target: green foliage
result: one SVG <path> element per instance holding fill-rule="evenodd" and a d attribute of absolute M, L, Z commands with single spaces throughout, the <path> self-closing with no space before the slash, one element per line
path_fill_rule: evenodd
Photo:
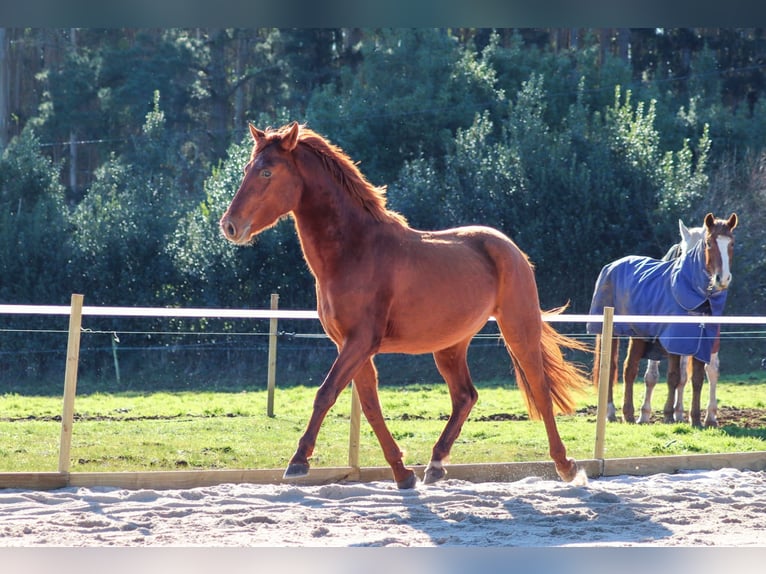
<path fill-rule="evenodd" d="M 338 83 L 325 85 L 313 94 L 306 111 L 306 117 L 313 128 L 324 134 L 358 160 L 368 178 L 375 183 L 386 183 L 394 179 L 404 161 L 425 153 L 432 157 L 441 157 L 449 141 L 450 135 L 457 127 L 468 125 L 475 114 L 501 95 L 494 88 L 494 75 L 490 67 L 468 48 L 463 48 L 449 35 L 434 29 L 414 29 L 410 30 L 383 30 L 361 48 L 363 59 L 357 70 L 344 70 Z"/>
<path fill-rule="evenodd" d="M 110 305 L 149 305 L 164 293 L 174 280 L 172 264 L 164 253 L 164 247 L 183 206 L 177 185 L 172 142 L 164 128 L 164 115 L 159 107 L 159 94 L 155 93 L 153 110 L 147 114 L 142 133 L 145 144 L 124 158 L 114 156 L 97 171 L 94 183 L 72 213 L 73 263 L 81 274 L 73 280 L 73 287 L 86 293 L 91 304 Z"/>
<path fill-rule="evenodd" d="M 0 301 L 7 303 L 38 303 L 45 300 L 50 304 L 68 303 L 69 296 L 66 275 L 68 259 L 66 240 L 69 231 L 64 200 L 64 190 L 58 181 L 57 166 L 41 153 L 39 140 L 30 127 L 13 140 L 0 156 Z"/>

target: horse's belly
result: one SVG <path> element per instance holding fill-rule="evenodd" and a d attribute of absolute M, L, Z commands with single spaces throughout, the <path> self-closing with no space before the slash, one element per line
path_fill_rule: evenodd
<path fill-rule="evenodd" d="M 493 302 L 474 300 L 450 303 L 443 300 L 434 300 L 432 304 L 398 311 L 394 308 L 387 325 L 385 334 L 380 347 L 381 353 L 404 353 L 411 354 L 430 353 L 453 346 L 473 336 L 484 327 L 492 312 Z"/>

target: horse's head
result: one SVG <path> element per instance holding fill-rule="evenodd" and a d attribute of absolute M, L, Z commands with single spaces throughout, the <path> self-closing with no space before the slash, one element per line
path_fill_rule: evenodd
<path fill-rule="evenodd" d="M 303 181 L 298 173 L 292 155 L 298 143 L 301 126 L 295 122 L 289 126 L 278 130 L 261 131 L 250 124 L 250 132 L 254 142 L 251 158 L 244 168 L 244 176 L 239 188 L 227 210 L 219 221 L 223 235 L 230 241 L 236 244 L 247 244 L 259 232 L 274 225 L 281 217 L 293 211 L 298 203 L 303 185 Z"/>
<path fill-rule="evenodd" d="M 726 220 L 715 218 L 712 213 L 708 213 L 704 220 L 704 241 L 706 269 L 710 277 L 710 289 L 716 291 L 728 288 L 732 280 L 731 265 L 733 256 L 734 240 L 733 231 L 739 221 L 735 212 Z"/>

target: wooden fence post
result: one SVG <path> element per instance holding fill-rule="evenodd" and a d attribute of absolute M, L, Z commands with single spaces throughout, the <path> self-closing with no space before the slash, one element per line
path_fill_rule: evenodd
<path fill-rule="evenodd" d="M 270 319 L 268 356 L 267 379 L 267 417 L 274 417 L 274 400 L 276 376 L 277 345 L 278 325 L 278 320 L 275 316 Z M 271 294 L 271 300 L 270 307 L 272 311 L 276 311 L 278 307 L 279 294 Z"/>
<path fill-rule="evenodd" d="M 605 307 L 601 335 L 600 364 L 598 376 L 598 400 L 596 426 L 596 434 L 594 454 L 595 459 L 600 460 L 604 459 L 606 418 L 609 378 L 611 360 L 613 329 L 613 321 L 614 307 Z"/>
<path fill-rule="evenodd" d="M 81 332 L 83 295 L 74 293 L 71 297 L 71 306 L 69 326 L 63 405 L 59 459 L 59 473 L 69 473 L 72 431 L 74 411 L 74 403 L 76 391 Z"/>

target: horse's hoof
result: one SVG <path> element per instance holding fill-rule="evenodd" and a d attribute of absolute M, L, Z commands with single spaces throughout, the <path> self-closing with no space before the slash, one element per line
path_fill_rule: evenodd
<path fill-rule="evenodd" d="M 294 479 L 304 477 L 308 475 L 309 469 L 309 463 L 291 463 L 284 472 L 283 479 Z"/>
<path fill-rule="evenodd" d="M 716 428 L 720 425 L 718 425 L 718 421 L 714 419 L 712 420 L 707 420 L 706 418 L 705 424 L 705 428 Z"/>
<path fill-rule="evenodd" d="M 411 489 L 415 488 L 418 480 L 417 477 L 413 471 L 409 471 L 409 475 L 403 480 L 397 482 L 397 487 L 402 490 Z"/>
<path fill-rule="evenodd" d="M 576 461 L 570 458 L 567 461 L 567 468 L 563 469 L 556 465 L 556 470 L 561 479 L 566 482 L 572 482 L 576 476 L 578 472 L 578 467 Z"/>
<path fill-rule="evenodd" d="M 435 465 L 432 461 L 428 466 L 425 471 L 423 480 L 424 484 L 431 484 L 441 480 L 446 477 L 447 473 L 446 469 L 439 462 Z"/>

